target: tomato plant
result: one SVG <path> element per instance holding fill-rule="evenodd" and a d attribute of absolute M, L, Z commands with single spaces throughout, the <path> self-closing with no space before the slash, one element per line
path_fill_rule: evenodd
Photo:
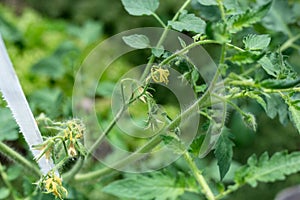
<path fill-rule="evenodd" d="M 246 164 L 234 162 L 235 149 L 240 147 L 239 138 L 245 132 L 259 132 L 262 126 L 260 114 L 274 120 L 277 116 L 282 126 L 293 127 L 294 132 L 300 132 L 300 117 L 299 94 L 300 90 L 299 65 L 295 61 L 299 53 L 299 2 L 279 0 L 270 1 L 208 0 L 185 0 L 170 20 L 160 17 L 159 6 L 165 3 L 158 0 L 121 0 L 120 3 L 132 18 L 143 16 L 153 17 L 161 28 L 141 28 L 121 33 L 95 45 L 101 28 L 91 21 L 80 28 L 70 25 L 70 31 L 62 36 L 57 36 L 57 41 L 73 36 L 73 41 L 63 43 L 49 55 L 32 65 L 32 72 L 47 78 L 46 82 L 38 79 L 39 83 L 53 85 L 37 92 L 30 88 L 29 102 L 35 114 L 45 112 L 36 118 L 43 137 L 43 142 L 29 147 L 40 152 L 34 159 L 26 159 L 3 141 L 16 138 L 16 125 L 9 118 L 6 129 L 14 135 L 1 137 L 0 148 L 3 154 L 30 171 L 35 176 L 22 181 L 24 185 L 34 182 L 35 186 L 25 188 L 23 193 L 14 189 L 9 169 L 0 164 L 0 172 L 5 186 L 0 193 L 4 198 L 45 198 L 74 199 L 204 199 L 212 200 L 231 198 L 237 191 L 243 191 L 245 184 L 255 188 L 260 183 L 269 183 L 284 180 L 290 175 L 300 171 L 300 153 L 295 148 L 292 152 L 285 149 L 273 153 L 269 156 L 267 151 L 259 156 L 255 154 L 248 157 Z M 27 39 L 21 33 L 4 23 L 4 39 L 15 45 Z M 45 173 L 34 164 L 44 158 L 54 163 L 53 167 Z M 84 52 L 84 44 L 94 48 L 84 59 L 78 58 Z M 120 68 L 105 73 L 104 66 L 112 64 Z M 73 115 L 71 119 L 71 95 L 68 91 L 73 83 Z M 91 111 L 103 108 L 112 106 L 112 114 L 108 110 L 98 113 Z M 118 56 L 128 54 L 125 62 L 120 64 L 117 60 Z M 142 67 L 127 67 L 141 61 L 147 63 Z M 100 132 L 92 121 L 93 116 L 101 126 Z M 8 109 L 2 109 L 0 114 L 6 112 L 7 116 Z M 10 100 L 7 105 L 13 110 Z M 86 38 L 80 34 L 82 28 Z M 113 76 L 120 70 L 118 78 Z M 254 139 L 259 140 L 260 135 L 256 135 Z M 105 80 L 99 79 L 101 73 Z M 168 93 L 165 87 L 174 93 Z M 104 67 L 97 71 L 97 66 Z M 235 126 L 242 127 L 237 131 Z M 14 31 L 14 35 L 6 34 Z M 73 75 L 75 68 L 78 73 Z M 129 120 L 123 116 L 129 116 Z"/>

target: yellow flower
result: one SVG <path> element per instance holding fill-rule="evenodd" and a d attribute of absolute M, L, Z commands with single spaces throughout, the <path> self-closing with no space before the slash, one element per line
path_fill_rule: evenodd
<path fill-rule="evenodd" d="M 146 91 L 145 92 L 143 87 L 140 87 L 138 88 L 136 94 L 137 92 L 136 96 L 138 96 L 138 99 L 142 101 L 144 103 L 148 102 L 147 101 L 147 97 L 152 97 L 152 94 L 150 92 Z"/>
<path fill-rule="evenodd" d="M 53 180 L 59 184 L 61 186 L 62 186 L 62 182 L 61 178 L 60 178 L 54 174 L 53 176 Z"/>
<path fill-rule="evenodd" d="M 169 84 L 167 83 L 169 82 L 168 78 L 170 74 L 168 69 L 164 69 L 161 67 L 153 66 L 151 69 L 151 76 L 154 82 L 161 83 Z"/>
<path fill-rule="evenodd" d="M 74 142 L 74 139 L 81 139 L 83 135 L 84 128 L 82 124 L 81 125 L 80 121 L 76 120 L 69 120 L 71 121 L 67 122 L 67 127 L 64 131 L 64 137 L 72 142 Z"/>
<path fill-rule="evenodd" d="M 70 142 L 70 144 L 68 150 L 68 154 L 72 157 L 76 156 L 77 154 L 77 152 L 74 146 L 73 142 Z"/>
<path fill-rule="evenodd" d="M 47 191 L 50 191 L 52 186 L 53 178 L 48 178 L 45 182 L 45 187 Z"/>
<path fill-rule="evenodd" d="M 53 173 L 51 174 L 52 175 L 48 174 L 48 178 L 44 181 L 45 189 L 46 189 L 46 193 L 51 193 L 60 199 L 64 198 L 63 197 L 68 195 L 68 193 L 66 189 L 62 186 L 62 183 L 61 178 L 60 178 Z"/>
<path fill-rule="evenodd" d="M 81 133 L 78 134 L 74 137 L 77 139 L 81 139 L 83 136 L 83 134 Z"/>

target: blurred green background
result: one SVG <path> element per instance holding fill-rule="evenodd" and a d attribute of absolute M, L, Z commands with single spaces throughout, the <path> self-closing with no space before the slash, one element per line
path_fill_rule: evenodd
<path fill-rule="evenodd" d="M 42 112 L 51 118 L 57 120 L 72 118 L 71 100 L 74 78 L 74 74 L 89 51 L 101 41 L 106 38 L 122 31 L 138 27 L 159 26 L 157 22 L 150 17 L 134 17 L 127 14 L 123 8 L 119 0 L 54 0 L 50 1 L 30 0 L 0 0 L 0 31 L 6 43 L 8 51 L 35 116 Z M 258 130 L 255 134 L 243 124 L 237 113 L 233 112 L 228 113 L 228 125 L 233 133 L 236 146 L 234 150 L 234 160 L 238 163 L 245 164 L 248 157 L 254 153 L 259 155 L 266 151 L 272 154 L 277 151 L 287 150 L 291 151 L 300 150 L 300 142 L 298 134 L 291 124 L 282 125 L 279 121 L 280 114 L 273 120 L 268 118 L 260 106 L 250 100 L 242 102 L 241 107 L 245 110 L 250 110 L 257 116 Z M 99 119 L 104 125 L 108 123 L 112 117 L 110 111 L 110 96 L 114 82 L 128 70 L 132 60 L 124 58 L 116 62 L 117 68 L 112 77 L 109 73 L 101 80 L 104 84 L 97 90 L 96 107 L 100 108 L 98 114 Z M 277 192 L 291 185 L 300 184 L 300 175 L 296 174 L 283 181 L 272 184 L 261 184 L 254 189 L 247 186 L 227 198 L 232 200 L 273 199 Z M 27 147 L 16 126 L 4 101 L 0 99 L 0 140 L 5 141 L 15 149 L 30 158 Z M 9 176 L 15 185 L 24 185 L 17 190 L 22 194 L 27 195 L 32 191 L 31 180 L 22 174 L 19 166 L 15 166 L 8 160 L 1 156 L 0 161 L 10 169 Z M 115 199 L 100 193 L 99 189 L 106 181 L 88 187 L 70 189 L 74 199 Z M 164 21 L 170 20 L 183 1 L 168 0 L 162 0 L 158 13 Z M 292 52 L 290 61 L 299 72 L 300 61 L 299 52 Z M 218 58 L 218 49 L 210 45 L 207 49 L 213 58 Z M 169 112 L 177 113 L 177 108 L 166 102 Z M 278 43 L 273 41 L 274 46 L 281 44 L 280 34 L 273 33 L 278 39 Z M 117 142 L 122 143 L 126 146 L 129 142 L 116 138 Z M 140 58 L 143 62 L 147 57 Z M 212 13 L 213 18 L 218 13 Z M 45 195 L 43 199 L 50 198 Z"/>

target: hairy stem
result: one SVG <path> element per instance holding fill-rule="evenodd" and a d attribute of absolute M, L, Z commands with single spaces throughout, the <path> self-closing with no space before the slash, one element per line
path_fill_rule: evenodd
<path fill-rule="evenodd" d="M 17 163 L 26 168 L 31 172 L 32 172 L 38 177 L 40 177 L 42 175 L 39 169 L 34 165 L 17 152 L 11 148 L 1 141 L 0 142 L 0 149 L 2 154 L 8 157 L 13 160 Z"/>
<path fill-rule="evenodd" d="M 201 171 L 200 171 L 191 157 L 188 152 L 185 152 L 183 155 L 185 159 L 185 160 L 190 168 L 196 180 L 201 187 L 202 188 L 202 192 L 206 197 L 209 200 L 215 200 L 215 197 L 206 181 L 203 176 Z"/>
<path fill-rule="evenodd" d="M 5 170 L 2 164 L 1 163 L 0 161 L 0 174 L 4 183 L 10 191 L 10 194 L 13 200 L 17 200 L 18 199 L 15 193 L 15 191 L 8 178 L 7 173 L 6 175 Z"/>
<path fill-rule="evenodd" d="M 224 97 L 214 94 L 212 95 L 219 99 L 225 103 L 228 103 L 229 104 L 237 111 L 243 116 L 245 113 L 242 109 L 239 108 L 241 107 L 239 107 L 228 99 Z"/>

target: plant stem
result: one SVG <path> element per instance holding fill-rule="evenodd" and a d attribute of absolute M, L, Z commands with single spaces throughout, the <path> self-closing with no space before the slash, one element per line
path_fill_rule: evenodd
<path fill-rule="evenodd" d="M 185 2 L 177 12 L 173 18 L 172 20 L 173 22 L 177 20 L 179 16 L 182 12 L 191 2 L 191 0 L 186 0 Z"/>
<path fill-rule="evenodd" d="M 175 128 L 181 120 L 181 119 L 186 117 L 190 115 L 192 111 L 200 105 L 201 105 L 206 101 L 213 89 L 215 85 L 216 84 L 220 74 L 220 70 L 218 69 L 215 74 L 208 89 L 205 92 L 199 99 L 180 115 L 178 116 L 169 124 L 161 131 L 142 147 L 132 154 L 121 161 L 114 166 L 118 167 L 123 166 L 134 159 L 136 159 L 137 155 L 153 148 L 161 142 L 161 140 L 160 136 L 162 132 L 166 130 Z M 89 172 L 85 174 L 79 174 L 75 176 L 75 180 L 78 181 L 85 181 L 103 176 L 110 173 L 115 170 L 113 169 L 115 168 L 102 168 L 104 169 L 97 170 L 93 172 Z M 222 47 L 220 61 L 219 65 L 223 64 L 225 60 L 226 52 L 226 44 L 223 44 Z M 208 41 L 200 41 L 196 43 L 194 43 L 186 47 L 187 48 L 189 49 L 194 47 L 203 43 L 207 43 Z M 209 40 L 209 44 L 210 43 L 219 43 L 216 41 Z M 176 56 L 171 55 L 168 60 L 170 60 L 176 57 Z M 184 52 L 188 49 L 184 49 L 183 52 Z M 114 123 L 116 122 L 112 122 L 112 124 Z M 169 61 L 164 61 L 167 62 Z"/>
<path fill-rule="evenodd" d="M 247 52 L 245 50 L 239 47 L 229 43 L 226 43 L 227 46 L 232 48 L 241 52 Z"/>
<path fill-rule="evenodd" d="M 84 162 L 84 158 L 80 157 L 78 161 L 77 161 L 72 169 L 66 173 L 62 175 L 62 180 L 63 178 L 64 182 L 70 182 L 75 176 L 79 171 L 81 168 Z"/>
<path fill-rule="evenodd" d="M 193 174 L 195 178 L 201 187 L 202 188 L 202 192 L 206 197 L 209 200 L 215 200 L 215 197 L 206 181 L 203 176 L 202 173 L 197 167 L 195 163 L 187 151 L 183 154 L 183 155 Z"/>
<path fill-rule="evenodd" d="M 282 52 L 292 46 L 296 40 L 297 41 L 299 38 L 300 40 L 300 34 L 299 34 L 295 36 L 286 41 L 281 47 L 280 50 Z"/>
<path fill-rule="evenodd" d="M 262 65 L 258 64 L 256 65 L 253 67 L 252 67 L 245 71 L 241 74 L 239 75 L 242 76 L 246 76 L 251 73 L 255 71 L 261 67 L 261 66 Z"/>
<path fill-rule="evenodd" d="M 300 87 L 296 87 L 294 88 L 279 89 L 264 89 L 262 90 L 267 93 L 271 93 L 286 92 L 300 92 Z"/>
<path fill-rule="evenodd" d="M 140 157 L 139 153 L 147 152 L 147 151 L 152 149 L 156 146 L 161 142 L 161 134 L 166 130 L 174 129 L 182 119 L 188 117 L 193 111 L 193 110 L 201 105 L 206 101 L 213 89 L 217 81 L 220 74 L 220 70 L 217 70 L 209 87 L 203 95 L 193 104 L 186 110 L 178 116 L 166 126 L 163 130 L 158 133 L 148 142 L 134 153 L 117 163 L 114 167 L 118 167 L 126 165 L 129 162 Z M 102 168 L 104 169 L 97 170 L 93 172 L 89 172 L 85 174 L 77 174 L 74 179 L 76 181 L 87 181 L 93 179 L 95 179 L 108 174 L 115 170 L 113 169 L 115 168 Z M 220 63 L 224 63 L 225 54 L 226 54 L 225 50 L 225 46 L 224 44 L 222 50 L 221 54 Z"/>
<path fill-rule="evenodd" d="M 110 124 L 109 125 L 104 132 L 97 140 L 88 151 L 87 156 L 88 157 L 89 157 L 101 142 L 106 135 L 110 132 L 122 115 L 124 111 L 128 108 L 129 104 L 133 102 L 131 100 L 131 102 L 123 106 L 121 109 Z M 147 76 L 151 66 L 155 59 L 155 56 L 152 55 L 142 75 L 140 80 L 143 81 Z M 156 46 L 158 47 L 162 44 L 166 37 L 169 29 L 170 27 L 164 25 L 164 31 L 158 42 Z M 179 15 L 188 5 L 191 1 L 192 0 L 187 0 L 183 5 L 178 11 L 173 18 L 172 21 L 176 21 L 178 19 Z M 158 20 L 162 22 L 164 24 L 159 17 L 159 16 L 154 13 L 152 15 Z"/>
<path fill-rule="evenodd" d="M 87 181 L 93 179 L 100 178 L 98 177 L 104 176 L 110 173 L 116 169 L 114 168 L 118 168 L 124 166 L 130 162 L 133 161 L 141 156 L 141 155 L 139 154 L 144 153 L 152 149 L 156 146 L 161 142 L 161 137 L 160 139 L 161 131 L 143 146 L 127 157 L 120 161 L 110 168 L 104 168 L 93 172 L 89 172 L 85 174 L 79 174 L 75 176 L 75 180 L 78 181 Z"/>
<path fill-rule="evenodd" d="M 140 79 L 143 82 L 147 76 L 150 70 L 151 66 L 153 63 L 155 59 L 155 57 L 156 56 L 152 55 L 151 56 L 148 63 Z M 164 41 L 167 35 L 170 28 L 170 26 L 168 25 L 166 26 L 164 26 L 164 30 L 156 46 L 156 47 L 160 47 Z M 172 20 L 171 21 L 173 22 L 177 20 L 181 12 L 188 6 L 191 1 L 192 0 L 186 0 L 184 4 L 181 7 L 176 13 Z"/>
<path fill-rule="evenodd" d="M 89 157 L 94 151 L 104 138 L 105 137 L 106 137 L 109 132 L 110 132 L 117 122 L 121 117 L 123 113 L 127 108 L 129 105 L 127 104 L 125 105 L 123 105 L 121 109 L 119 111 L 115 117 L 110 123 L 103 133 L 102 134 L 96 141 L 88 151 L 86 157 Z"/>
<path fill-rule="evenodd" d="M 235 110 L 239 112 L 242 116 L 246 114 L 245 113 L 242 109 L 239 108 L 241 107 L 239 107 L 228 99 L 224 97 L 214 94 L 212 95 L 219 99 L 225 103 L 225 102 L 231 105 Z"/>
<path fill-rule="evenodd" d="M 220 59 L 219 64 L 219 66 L 223 64 L 224 64 L 226 55 L 226 44 L 223 44 L 222 46 Z"/>
<path fill-rule="evenodd" d="M 236 184 L 229 186 L 231 187 L 215 197 L 216 200 L 219 199 L 221 199 L 225 197 L 231 193 L 235 191 L 244 185 L 241 185 L 236 183 Z"/>
<path fill-rule="evenodd" d="M 13 200 L 17 200 L 18 198 L 16 196 L 15 191 L 13 187 L 8 179 L 7 174 L 6 175 L 5 170 L 2 164 L 1 163 L 0 161 L 0 172 L 2 179 L 4 183 L 10 191 L 11 197 L 12 195 Z"/>
<path fill-rule="evenodd" d="M 189 50 L 197 46 L 205 44 L 220 44 L 220 42 L 213 40 L 202 40 L 204 41 L 199 41 L 191 44 L 187 46 L 179 51 L 178 51 L 165 59 L 158 65 L 161 66 L 162 66 L 168 63 L 175 58 L 180 55 L 182 55 L 188 51 Z"/>
<path fill-rule="evenodd" d="M 26 168 L 30 171 L 34 173 L 37 177 L 40 177 L 42 175 L 40 171 L 36 166 L 31 163 L 21 155 L 17 152 L 11 148 L 1 141 L 0 142 L 0 149 L 2 154 L 8 157 L 13 160 L 17 163 Z"/>
<path fill-rule="evenodd" d="M 224 8 L 223 4 L 223 0 L 217 0 L 218 5 L 221 15 L 221 17 L 224 22 L 226 22 L 226 17 Z"/>
<path fill-rule="evenodd" d="M 210 93 L 213 89 L 217 81 L 220 74 L 220 70 L 217 71 L 212 81 L 210 86 L 204 94 L 192 105 L 185 111 L 171 122 L 164 130 L 175 128 L 178 123 L 179 123 L 181 119 L 189 115 L 193 110 L 206 101 Z M 152 149 L 161 142 L 161 137 L 160 139 L 161 132 L 155 136 L 146 144 L 131 155 L 123 159 L 123 160 L 116 164 L 116 166 L 122 166 L 135 158 L 138 153 L 142 153 L 143 151 Z M 107 174 L 114 170 L 113 168 L 106 168 L 84 174 L 79 174 L 75 176 L 75 181 L 83 181 L 93 179 Z M 160 65 L 165 64 L 175 58 L 175 57 L 184 53 L 188 50 L 199 45 L 203 44 L 207 44 L 211 43 L 220 44 L 220 42 L 212 40 L 206 40 L 202 41 L 196 42 L 190 45 L 176 53 L 173 54 L 164 60 Z M 123 108 L 117 115 L 111 123 L 104 133 L 93 145 L 88 154 L 91 154 L 102 140 L 110 131 L 119 119 L 123 112 Z M 142 81 L 146 78 L 151 66 L 155 59 L 155 58 L 152 54 L 146 68 L 143 73 L 141 79 Z M 176 21 L 180 14 L 192 0 L 187 0 L 179 10 L 171 21 Z M 164 31 L 157 45 L 160 46 L 164 40 L 169 30 L 169 26 L 167 26 Z M 220 63 L 224 63 L 226 51 L 226 45 L 223 45 L 222 48 Z"/>
<path fill-rule="evenodd" d="M 166 28 L 167 26 L 156 13 L 152 13 L 152 15 L 162 26 L 162 27 Z"/>
<path fill-rule="evenodd" d="M 89 157 L 101 142 L 106 135 L 110 132 L 122 115 L 123 113 L 133 101 L 131 101 L 127 104 L 125 104 L 112 121 L 103 133 L 92 146 L 88 151 L 87 156 L 85 157 Z M 159 17 L 159 16 L 154 13 L 152 15 L 161 23 L 164 28 L 164 31 L 158 42 L 156 46 L 158 47 L 162 44 L 166 37 L 169 29 L 170 27 L 165 25 Z M 150 70 L 151 66 L 155 59 L 155 57 L 156 56 L 152 55 L 142 75 L 140 80 L 143 81 L 147 76 Z M 173 18 L 172 21 L 176 21 L 178 19 L 179 15 L 188 5 L 191 1 L 192 0 L 187 0 L 183 5 L 178 11 Z M 96 171 L 95 176 L 96 176 L 104 174 L 110 172 L 110 170 L 104 169 L 102 170 L 100 170 L 98 174 Z"/>
<path fill-rule="evenodd" d="M 4 183 L 8 189 L 9 189 L 11 193 L 10 194 L 13 200 L 19 199 L 16 196 L 15 191 L 8 179 L 7 174 L 6 174 L 3 166 L 0 161 L 0 174 Z"/>
<path fill-rule="evenodd" d="M 291 47 L 299 51 L 300 51 L 300 46 L 295 44 L 292 44 Z"/>
<path fill-rule="evenodd" d="M 160 143 L 162 139 L 161 140 L 161 135 L 164 131 L 169 129 L 173 129 L 177 126 L 181 119 L 186 117 L 190 115 L 192 111 L 204 102 L 205 102 L 209 95 L 211 89 L 208 89 L 199 99 L 180 115 L 178 116 L 172 121 L 161 131 L 155 135 L 152 139 L 139 149 L 129 156 L 125 158 L 119 162 L 112 168 L 106 168 L 94 171 L 95 172 L 89 172 L 85 174 L 79 174 L 75 176 L 75 180 L 78 181 L 85 181 L 103 176 L 110 173 L 110 172 L 114 171 L 114 168 L 123 166 L 127 164 L 129 162 L 140 157 L 140 153 L 142 153 L 147 152 L 147 151 L 152 149 Z M 217 72 L 216 75 L 218 74 Z"/>

